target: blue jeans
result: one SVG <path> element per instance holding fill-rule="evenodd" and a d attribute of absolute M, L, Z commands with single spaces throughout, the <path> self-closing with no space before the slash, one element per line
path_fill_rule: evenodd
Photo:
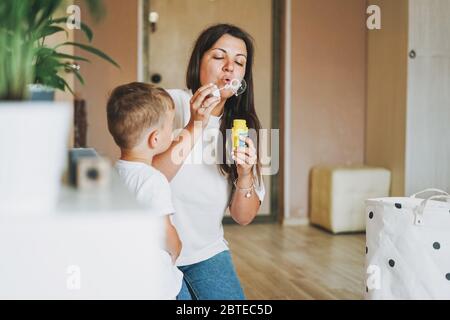
<path fill-rule="evenodd" d="M 182 288 L 176 300 L 246 300 L 235 270 L 229 250 L 220 253 L 206 260 L 195 264 L 179 267 L 184 275 Z"/>

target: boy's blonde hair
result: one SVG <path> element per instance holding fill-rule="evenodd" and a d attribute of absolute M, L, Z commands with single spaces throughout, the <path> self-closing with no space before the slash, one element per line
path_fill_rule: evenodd
<path fill-rule="evenodd" d="M 174 104 L 169 94 L 163 89 L 150 84 L 135 82 L 124 85 L 122 85 L 114 89 L 109 98 L 107 104 L 107 112 L 108 128 L 116 143 L 121 149 L 131 149 L 139 143 L 140 138 L 145 130 L 155 126 L 159 125 L 163 122 L 166 111 L 174 109 Z"/>

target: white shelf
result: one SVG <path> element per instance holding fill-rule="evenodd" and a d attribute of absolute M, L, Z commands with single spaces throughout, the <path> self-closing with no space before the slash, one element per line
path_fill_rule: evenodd
<path fill-rule="evenodd" d="M 18 215 L 0 215 L 0 299 L 160 299 L 171 298 L 164 294 L 167 272 L 167 267 L 161 255 L 163 225 L 161 220 L 139 206 L 133 197 L 119 181 L 117 174 L 113 172 L 112 185 L 105 190 L 80 191 L 67 185 L 62 188 L 56 208 L 49 212 L 34 212 Z M 79 283 L 81 288 L 73 288 L 72 283 Z"/>

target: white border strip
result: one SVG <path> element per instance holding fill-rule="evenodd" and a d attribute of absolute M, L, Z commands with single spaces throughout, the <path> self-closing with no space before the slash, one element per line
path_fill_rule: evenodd
<path fill-rule="evenodd" d="M 285 17 L 285 69 L 284 108 L 284 133 L 284 142 L 285 146 L 284 150 L 284 219 L 289 218 L 291 209 L 290 207 L 291 177 L 290 167 L 291 163 L 291 90 L 291 51 L 292 47 L 291 40 L 291 0 L 286 0 Z"/>

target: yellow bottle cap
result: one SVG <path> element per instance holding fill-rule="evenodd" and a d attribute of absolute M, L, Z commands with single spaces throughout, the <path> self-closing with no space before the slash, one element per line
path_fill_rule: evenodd
<path fill-rule="evenodd" d="M 247 128 L 246 121 L 247 120 L 239 119 L 234 119 L 233 122 L 233 127 L 237 129 L 240 128 L 245 129 Z"/>

